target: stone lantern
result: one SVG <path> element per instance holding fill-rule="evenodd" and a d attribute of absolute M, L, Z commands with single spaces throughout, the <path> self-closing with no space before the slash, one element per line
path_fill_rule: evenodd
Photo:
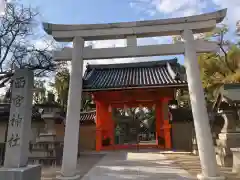
<path fill-rule="evenodd" d="M 221 131 L 218 135 L 216 151 L 217 155 L 216 154 L 217 159 L 217 163 L 222 166 L 232 166 L 233 162 L 232 157 L 232 153 L 230 149 L 233 148 L 240 147 L 240 132 L 237 126 L 239 120 L 238 115 L 238 104 L 240 104 L 240 84 L 225 84 L 221 89 L 218 96 L 217 100 L 215 104 L 215 109 L 222 117 L 224 123 L 223 124 Z"/>

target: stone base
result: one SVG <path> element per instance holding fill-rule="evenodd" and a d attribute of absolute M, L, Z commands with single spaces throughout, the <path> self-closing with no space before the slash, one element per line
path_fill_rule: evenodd
<path fill-rule="evenodd" d="M 80 175 L 76 175 L 71 177 L 57 176 L 56 179 L 59 180 L 80 180 Z"/>
<path fill-rule="evenodd" d="M 226 178 L 222 176 L 211 177 L 207 177 L 201 174 L 198 174 L 197 177 L 198 180 L 225 180 Z"/>
<path fill-rule="evenodd" d="M 39 165 L 28 165 L 28 166 L 20 168 L 0 168 L 0 180 L 41 180 L 41 166 Z"/>
<path fill-rule="evenodd" d="M 222 167 L 232 167 L 233 163 L 233 159 L 232 155 L 226 155 L 216 154 L 216 159 L 217 165 L 221 166 Z"/>
<path fill-rule="evenodd" d="M 193 155 L 199 155 L 199 154 L 198 150 L 194 150 L 192 151 Z"/>
<path fill-rule="evenodd" d="M 240 133 L 238 132 L 232 132 L 228 133 L 221 133 L 218 135 L 219 137 L 218 141 L 217 139 L 216 156 L 217 164 L 220 166 L 228 167 L 232 167 L 233 163 L 233 159 L 231 150 L 230 149 L 230 148 L 239 147 L 240 145 Z"/>
<path fill-rule="evenodd" d="M 233 153 L 233 163 L 232 172 L 236 173 L 240 175 L 240 148 L 231 148 L 231 150 Z"/>

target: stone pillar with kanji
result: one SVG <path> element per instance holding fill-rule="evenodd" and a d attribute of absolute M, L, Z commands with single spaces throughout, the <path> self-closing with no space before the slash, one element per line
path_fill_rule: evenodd
<path fill-rule="evenodd" d="M 30 140 L 31 128 L 32 108 L 33 88 L 33 78 L 34 80 L 33 72 L 27 69 L 17 69 L 13 75 L 12 82 L 11 106 L 8 125 L 8 132 L 7 136 L 5 158 L 4 163 L 4 167 L 0 169 L 0 179 L 23 180 L 29 180 L 27 179 L 36 180 L 41 180 L 41 167 L 37 165 L 28 165 L 29 144 Z"/>

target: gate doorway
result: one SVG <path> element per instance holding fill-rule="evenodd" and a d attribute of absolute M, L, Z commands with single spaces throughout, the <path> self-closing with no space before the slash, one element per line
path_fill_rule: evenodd
<path fill-rule="evenodd" d="M 129 147 L 138 148 L 148 148 L 157 147 L 156 126 L 155 110 L 152 108 L 144 107 L 140 108 L 138 107 L 136 108 L 132 108 L 122 109 L 118 108 L 114 110 L 113 109 L 114 131 L 114 142 L 115 146 L 120 147 L 126 147 L 131 148 Z"/>

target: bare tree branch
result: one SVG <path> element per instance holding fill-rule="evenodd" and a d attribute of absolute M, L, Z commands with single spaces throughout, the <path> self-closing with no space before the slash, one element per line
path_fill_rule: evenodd
<path fill-rule="evenodd" d="M 39 49 L 31 42 L 34 37 L 35 17 L 39 14 L 30 7 L 24 7 L 24 6 L 13 1 L 12 3 L 8 3 L 6 9 L 5 14 L 0 17 L 0 80 L 0 88 L 5 86 L 10 82 L 14 72 L 14 67 L 19 68 L 28 68 L 34 71 L 36 76 L 43 76 L 52 71 L 56 69 L 58 64 L 54 63 L 52 58 L 52 54 L 49 50 L 49 47 L 53 46 L 53 44 L 46 44 L 46 47 Z"/>

